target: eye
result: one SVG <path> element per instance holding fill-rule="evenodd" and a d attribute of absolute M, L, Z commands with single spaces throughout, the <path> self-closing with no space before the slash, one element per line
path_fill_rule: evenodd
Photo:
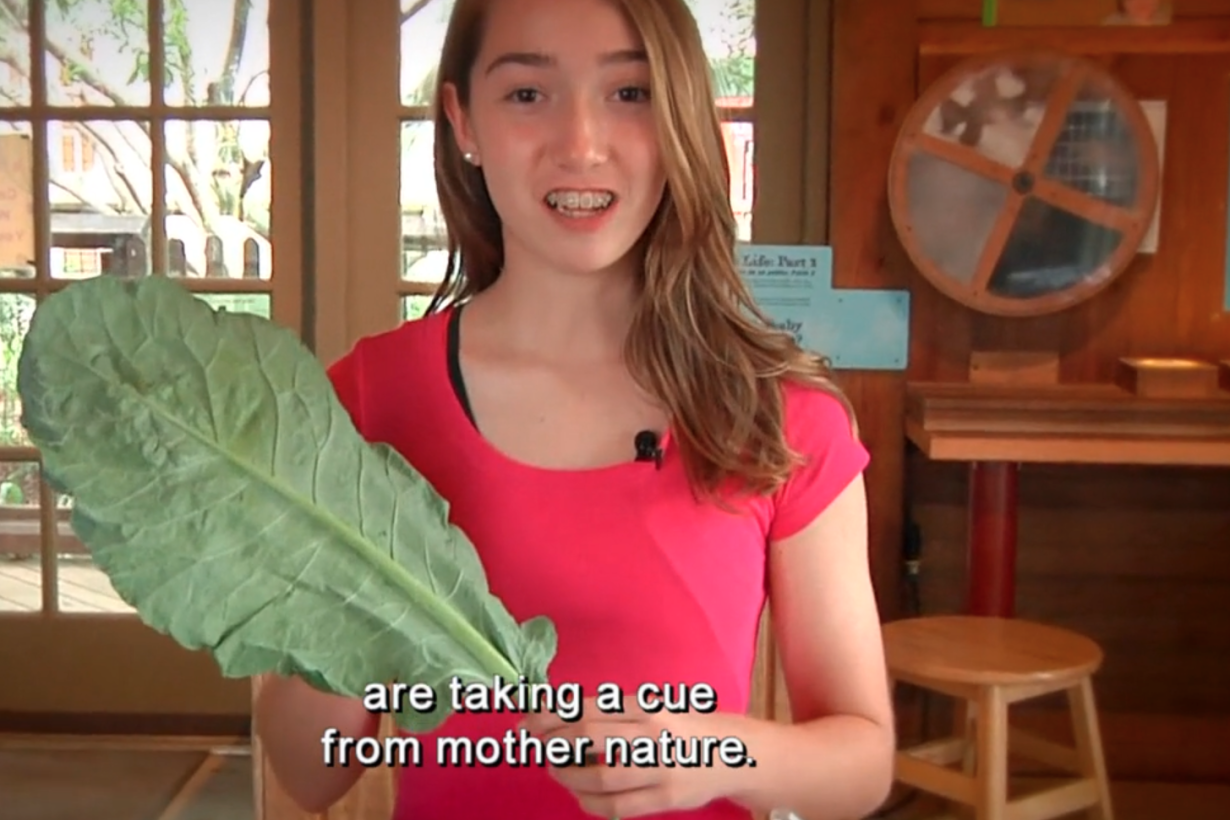
<path fill-rule="evenodd" d="M 530 104 L 536 101 L 538 92 L 534 89 L 530 88 L 520 88 L 513 91 L 507 98 L 518 103 Z"/>
<path fill-rule="evenodd" d="M 650 93 L 648 88 L 634 86 L 622 88 L 617 92 L 620 101 L 629 103 L 644 102 L 648 101 L 650 97 Z"/>

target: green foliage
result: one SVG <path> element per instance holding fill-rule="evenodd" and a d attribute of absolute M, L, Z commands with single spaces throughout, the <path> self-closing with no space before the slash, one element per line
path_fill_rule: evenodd
<path fill-rule="evenodd" d="M 106 0 L 109 13 L 108 20 L 97 32 L 116 42 L 119 52 L 132 55 L 133 65 L 126 83 L 150 80 L 149 28 L 148 3 L 143 0 Z M 193 79 L 193 57 L 191 41 L 188 35 L 188 11 L 183 0 L 163 0 L 163 32 L 165 59 L 163 71 L 164 87 L 169 88 L 176 83 L 190 89 Z M 100 0 L 54 0 L 54 8 L 63 21 L 70 22 L 79 14 L 84 5 L 96 3 Z M 68 67 L 71 80 L 79 80 L 85 77 L 87 66 L 71 60 Z M 233 98 L 219 101 L 225 104 L 234 103 Z M 233 82 L 228 86 L 233 93 Z"/>
<path fill-rule="evenodd" d="M 44 456 L 47 482 L 74 499 L 72 526 L 121 597 L 135 608 L 144 622 L 188 648 L 208 650 L 228 677 L 270 673 L 298 675 L 324 691 L 357 697 L 371 683 L 427 683 L 436 687 L 441 708 L 429 715 L 401 712 L 397 720 L 407 731 L 430 731 L 447 716 L 449 679 L 489 685 L 495 675 L 543 684 L 556 649 L 556 627 L 543 616 L 518 623 L 490 591 L 478 554 L 464 533 L 448 522 L 448 505 L 419 473 L 389 446 L 368 444 L 355 429 L 322 367 L 291 331 L 253 314 L 215 311 L 172 279 L 157 277 L 129 280 L 101 277 L 72 284 L 40 304 L 22 349 L 18 378 L 25 427 Z"/>

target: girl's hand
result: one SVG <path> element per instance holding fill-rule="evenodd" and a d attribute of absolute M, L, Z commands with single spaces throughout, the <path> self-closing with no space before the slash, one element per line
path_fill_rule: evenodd
<path fill-rule="evenodd" d="M 725 738 L 738 737 L 739 716 L 717 713 L 646 713 L 634 701 L 625 704 L 623 713 L 605 713 L 597 708 L 596 699 L 586 699 L 581 719 L 571 723 L 550 712 L 528 716 L 520 725 L 531 735 L 545 740 L 554 737 L 567 738 L 572 747 L 578 738 L 592 739 L 590 759 L 583 766 L 551 767 L 552 776 L 575 795 L 583 809 L 597 817 L 626 818 L 697 808 L 726 796 L 732 778 L 719 753 L 719 742 Z M 612 761 L 602 758 L 609 738 L 626 738 L 628 745 L 614 748 Z M 696 754 L 708 755 L 709 766 L 702 755 L 699 765 L 661 765 L 676 756 L 689 761 Z M 651 740 L 657 765 L 645 766 L 636 765 Z M 703 738 L 718 738 L 718 742 L 709 741 L 707 748 Z M 668 732 L 668 741 L 662 742 L 663 732 Z"/>

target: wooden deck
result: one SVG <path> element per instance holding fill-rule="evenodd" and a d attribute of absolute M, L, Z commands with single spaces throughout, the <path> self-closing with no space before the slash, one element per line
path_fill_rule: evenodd
<path fill-rule="evenodd" d="M 74 613 L 127 613 L 135 610 L 119 598 L 105 575 L 91 564 L 87 556 L 69 555 L 60 557 L 57 570 L 59 611 Z M 0 612 L 39 612 L 42 608 L 42 574 L 39 559 L 35 557 L 7 557 L 0 554 Z"/>
<path fill-rule="evenodd" d="M 249 745 L 242 739 L 230 744 L 224 739 L 137 738 L 115 737 L 102 738 L 13 736 L 0 735 L 0 792 L 5 798 L 5 820 L 41 820 L 96 817 L 118 820 L 250 820 L 259 816 L 254 803 L 254 763 Z M 1230 797 L 1230 785 L 1118 782 L 1111 784 L 1116 820 L 1222 820 Z M 946 807 L 934 799 L 919 797 L 902 804 L 895 794 L 879 816 L 885 820 L 916 820 L 938 816 Z M 1036 788 L 1040 781 L 1019 779 L 1012 782 L 1013 792 Z"/>

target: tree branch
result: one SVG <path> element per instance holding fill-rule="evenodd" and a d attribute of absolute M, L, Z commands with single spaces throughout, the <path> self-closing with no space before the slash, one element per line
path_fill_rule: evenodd
<path fill-rule="evenodd" d="M 4 55 L 4 61 L 13 66 L 18 73 L 24 76 L 29 77 L 29 68 L 27 64 L 29 53 L 29 49 L 14 50 L 13 45 L 21 38 L 12 38 L 14 42 L 6 42 L 6 38 L 0 38 L 0 54 Z M 0 22 L 9 25 L 16 32 L 24 31 L 24 16 L 20 18 L 14 16 L 14 10 L 7 4 L 0 4 L 0 11 L 4 11 L 4 19 Z"/>
<path fill-rule="evenodd" d="M 78 70 L 81 80 L 117 106 L 132 105 L 131 101 L 125 99 L 119 92 L 100 77 L 89 67 L 88 62 L 84 56 L 63 46 L 47 38 L 44 44 L 45 49 L 62 64 L 71 64 Z M 0 4 L 14 19 L 23 20 L 14 0 L 0 0 Z M 24 23 L 21 28 L 29 35 L 28 29 Z"/>
<path fill-rule="evenodd" d="M 235 78 L 239 70 L 246 41 L 246 37 L 251 9 L 251 0 L 234 0 L 229 42 L 216 87 L 218 88 L 218 95 L 228 103 L 234 103 Z"/>
<path fill-rule="evenodd" d="M 206 232 L 214 232 L 220 213 L 219 192 L 213 189 L 213 175 L 221 169 L 213 167 L 223 156 L 206 157 L 211 167 L 203 167 L 194 123 L 185 123 L 188 132 L 184 143 L 175 150 L 167 146 L 165 166 L 176 183 L 167 192 L 167 198 L 181 203 L 180 211 L 195 211 L 189 214 Z M 206 100 L 212 104 L 233 103 L 237 75 L 241 67 L 251 15 L 252 0 L 235 0 L 227 49 L 216 81 L 206 85 Z M 134 144 L 135 134 L 127 135 L 120 123 L 115 123 L 115 135 L 104 138 L 93 125 L 81 123 L 110 161 L 103 164 L 121 203 L 129 203 L 138 210 L 148 213 L 153 203 L 147 204 L 148 196 L 140 196 L 119 160 L 116 148 L 123 143 L 148 164 L 151 158 L 149 143 L 142 147 Z M 114 87 L 91 65 L 91 61 L 69 44 L 48 40 L 44 48 L 60 65 L 71 66 L 76 83 L 117 106 L 135 106 L 120 93 L 124 90 Z M 13 20 L 13 28 L 28 35 L 28 20 L 21 0 L 0 0 L 0 11 Z M 29 71 L 8 41 L 16 38 L 5 37 L 0 46 L 0 61 L 13 67 L 19 75 L 29 78 Z M 175 53 L 186 63 L 181 69 L 186 104 L 191 102 L 191 50 L 189 46 Z M 403 20 L 408 19 L 430 4 L 433 0 L 416 0 L 403 14 Z M 148 140 L 152 137 L 150 125 L 144 122 L 132 122 Z M 245 98 L 256 79 L 268 73 L 266 69 L 247 81 L 242 91 Z M 266 239 L 268 231 L 262 226 L 248 226 Z M 245 193 L 246 186 L 240 185 L 239 196 Z"/>
<path fill-rule="evenodd" d="M 117 194 L 124 198 L 127 193 L 129 203 L 140 213 L 150 214 L 152 203 L 145 202 L 150 196 L 142 197 L 129 176 L 109 140 L 105 139 L 94 124 L 80 121 L 77 125 L 88 133 L 93 139 L 97 148 L 106 154 L 109 161 L 103 164 Z M 120 123 L 114 123 L 115 132 L 120 133 Z M 130 141 L 123 139 L 135 150 Z"/>
<path fill-rule="evenodd" d="M 112 210 L 108 207 L 100 204 L 88 198 L 81 192 L 61 181 L 54 179 L 49 179 L 50 185 L 54 186 L 70 196 L 76 199 L 82 204 L 87 206 L 101 213 L 106 213 Z"/>
<path fill-rule="evenodd" d="M 257 80 L 269 76 L 270 70 L 266 69 L 255 73 L 251 78 L 249 78 L 241 92 L 236 96 L 235 103 L 238 105 L 246 105 L 246 100 L 248 95 L 251 91 Z"/>
<path fill-rule="evenodd" d="M 403 25 L 435 0 L 413 0 L 410 5 L 401 12 L 400 16 L 399 25 Z"/>
<path fill-rule="evenodd" d="M 86 122 L 80 122 L 76 124 L 92 136 L 97 148 L 106 154 L 111 162 L 104 162 L 104 169 L 108 175 L 116 192 L 126 204 L 138 212 L 149 213 L 149 207 L 137 191 L 131 180 L 124 171 L 122 163 L 107 140 L 103 138 L 94 125 Z M 20 77 L 29 82 L 30 78 L 11 50 L 0 48 L 0 63 L 7 65 Z M 68 189 L 62 182 L 48 178 L 50 182 L 102 212 L 110 210 L 106 207 L 99 207 L 96 203 L 87 201 L 84 197 Z M 16 105 L 21 102 L 12 94 L 0 88 L 0 95 Z M 136 152 L 139 150 L 128 141 L 129 146 Z M 117 184 L 117 177 L 123 188 Z M 119 123 L 114 125 L 119 131 Z"/>

